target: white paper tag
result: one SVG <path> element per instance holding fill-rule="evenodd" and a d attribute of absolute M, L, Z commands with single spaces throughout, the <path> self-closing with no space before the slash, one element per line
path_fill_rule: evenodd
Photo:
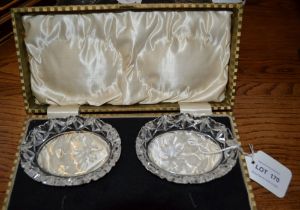
<path fill-rule="evenodd" d="M 291 180 L 292 174 L 290 170 L 286 167 L 262 151 L 258 151 L 253 154 L 253 157 L 249 155 L 245 157 L 250 178 L 264 187 L 273 193 L 280 198 L 283 198 L 285 195 L 288 187 Z"/>

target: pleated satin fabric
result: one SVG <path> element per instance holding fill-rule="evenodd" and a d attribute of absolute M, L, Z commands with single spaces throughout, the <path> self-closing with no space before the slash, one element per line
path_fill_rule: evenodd
<path fill-rule="evenodd" d="M 219 102 L 223 100 L 228 77 L 228 64 L 230 56 L 231 11 L 165 11 L 137 12 L 127 11 L 125 12 L 81 14 L 24 16 L 23 21 L 25 32 L 25 43 L 28 51 L 31 74 L 31 89 L 38 103 L 62 105 L 79 104 L 101 105 L 107 103 L 115 105 L 128 105 L 137 103 L 146 104 L 152 104 L 162 102 L 206 102 L 210 101 Z"/>

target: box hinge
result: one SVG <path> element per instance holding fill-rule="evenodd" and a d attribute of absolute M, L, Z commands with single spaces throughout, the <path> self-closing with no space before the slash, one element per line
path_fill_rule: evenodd
<path fill-rule="evenodd" d="M 208 115 L 212 114 L 212 108 L 210 104 L 205 102 L 201 103 L 203 102 L 198 103 L 196 102 L 179 102 L 180 112 L 183 113 L 189 113 L 195 115 Z"/>
<path fill-rule="evenodd" d="M 48 118 L 64 118 L 66 117 L 79 115 L 79 105 L 69 105 L 63 106 L 53 105 L 49 105 L 47 109 L 47 114 Z"/>

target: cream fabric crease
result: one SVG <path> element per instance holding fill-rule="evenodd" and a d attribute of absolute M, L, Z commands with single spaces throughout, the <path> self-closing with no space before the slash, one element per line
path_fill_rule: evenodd
<path fill-rule="evenodd" d="M 31 85 L 33 93 L 39 103 L 62 105 L 79 104 L 101 105 L 105 103 L 117 105 L 126 105 L 138 103 L 145 104 L 151 104 L 161 102 L 203 102 L 214 101 L 219 102 L 223 100 L 228 77 L 228 66 L 230 51 L 231 11 L 163 11 L 139 12 L 125 11 L 127 12 L 57 15 L 27 15 L 23 17 L 23 23 L 25 30 L 25 43 L 28 51 L 31 73 Z"/>
<path fill-rule="evenodd" d="M 89 132 L 69 132 L 61 135 L 55 138 L 50 141 L 43 147 L 38 155 L 37 161 L 40 167 L 51 174 L 59 176 L 77 176 L 86 174 L 95 170 L 102 166 L 106 162 L 109 157 L 110 153 L 110 148 L 106 141 L 99 136 Z"/>
<path fill-rule="evenodd" d="M 205 173 L 210 171 L 214 169 L 220 162 L 223 156 L 221 152 L 217 154 L 217 152 L 221 150 L 220 146 L 207 137 L 196 132 L 192 131 L 174 131 L 172 132 L 168 132 L 158 136 L 151 141 L 148 147 L 148 153 L 149 157 L 156 165 L 165 170 L 171 173 L 183 175 L 197 175 Z M 216 154 L 205 154 L 207 153 L 214 153 Z"/>

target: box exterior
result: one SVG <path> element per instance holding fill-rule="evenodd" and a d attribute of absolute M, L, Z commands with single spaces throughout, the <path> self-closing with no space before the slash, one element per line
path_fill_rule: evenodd
<path fill-rule="evenodd" d="M 228 71 L 229 75 L 229 79 L 226 90 L 226 97 L 224 101 L 220 103 L 211 103 L 213 113 L 217 115 L 230 115 L 232 118 L 232 122 L 237 140 L 239 141 L 238 130 L 233 116 L 231 111 L 233 107 L 236 87 L 237 72 L 238 68 L 239 48 L 241 32 L 243 7 L 242 3 L 232 4 L 200 3 L 177 3 L 173 4 L 136 4 L 124 5 L 118 4 L 108 5 L 93 5 L 71 6 L 46 7 L 24 8 L 17 8 L 12 10 L 13 27 L 17 53 L 25 107 L 28 117 L 24 124 L 23 135 L 26 131 L 28 120 L 35 119 L 42 119 L 46 118 L 47 109 L 47 105 L 41 105 L 35 104 L 34 96 L 32 95 L 30 81 L 30 74 L 28 58 L 24 41 L 24 31 L 21 20 L 22 15 L 31 14 L 59 14 L 87 12 L 121 11 L 132 10 L 134 11 L 145 10 L 229 10 L 233 12 L 232 25 L 232 32 L 230 52 L 231 54 Z M 99 106 L 82 105 L 79 109 L 80 115 L 87 117 L 100 117 L 104 118 L 119 117 L 132 117 L 159 116 L 162 114 L 179 111 L 179 105 L 176 103 L 159 103 L 161 104 L 144 105 L 140 104 L 136 105 L 124 106 L 105 105 Z M 256 210 L 256 205 L 250 184 L 250 180 L 248 174 L 244 156 L 240 155 L 239 160 L 246 188 L 247 188 L 251 209 Z M 8 186 L 6 200 L 5 198 L 3 209 L 8 209 L 10 195 L 13 187 L 16 173 L 19 162 L 19 151 L 16 158 Z"/>

